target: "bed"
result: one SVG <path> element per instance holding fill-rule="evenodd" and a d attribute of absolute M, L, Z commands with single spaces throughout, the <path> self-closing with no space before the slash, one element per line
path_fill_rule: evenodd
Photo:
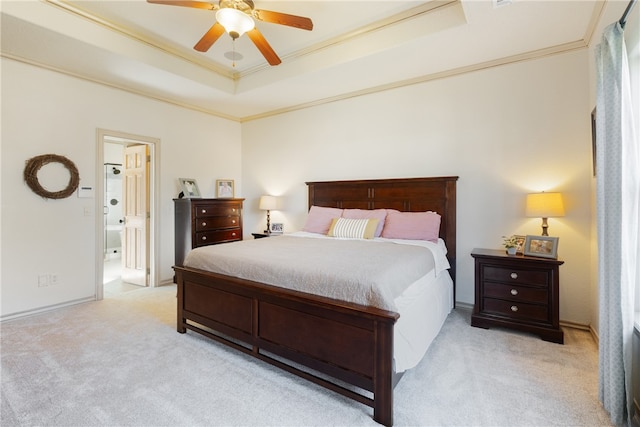
<path fill-rule="evenodd" d="M 244 278 L 230 272 L 220 273 L 190 266 L 174 266 L 178 290 L 177 329 L 181 334 L 190 329 L 373 408 L 373 420 L 385 425 L 393 425 L 393 388 L 406 368 L 396 366 L 403 363 L 409 366 L 417 362 L 400 362 L 393 347 L 401 347 L 398 331 L 401 315 L 405 323 L 413 314 L 406 315 L 398 306 L 381 304 L 370 305 L 359 300 L 347 300 L 316 294 L 263 281 Z M 437 212 L 440 216 L 439 236 L 446 245 L 446 258 L 449 268 L 445 275 L 449 280 L 451 302 L 455 300 L 456 225 L 456 177 L 314 182 L 307 182 L 309 208 L 316 207 L 358 210 L 392 209 L 403 212 Z M 287 242 L 284 236 L 259 240 L 282 244 Z M 439 327 L 430 333 L 429 341 L 438 333 Z M 252 241 L 255 248 L 268 242 Z M 403 301 L 394 297 L 394 302 L 401 306 Z M 232 245 L 224 247 L 231 253 Z M 418 316 L 421 310 L 412 310 Z M 243 244 L 239 242 L 226 245 Z"/>

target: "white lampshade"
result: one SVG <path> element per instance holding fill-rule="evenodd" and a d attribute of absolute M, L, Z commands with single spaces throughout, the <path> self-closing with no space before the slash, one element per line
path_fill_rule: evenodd
<path fill-rule="evenodd" d="M 216 15 L 216 19 L 225 29 L 233 39 L 235 39 L 241 36 L 246 32 L 253 29 L 255 26 L 253 19 L 245 13 L 236 9 L 226 7 L 228 8 L 223 8 L 217 11 Z"/>
<path fill-rule="evenodd" d="M 526 207 L 526 216 L 529 217 L 546 218 L 557 217 L 561 217 L 565 215 L 562 197 L 561 193 L 549 193 L 544 192 L 540 193 L 527 194 Z"/>
<path fill-rule="evenodd" d="M 266 196 L 261 196 L 259 204 L 259 209 L 262 210 L 276 210 L 277 208 L 277 198 L 274 196 L 264 195 Z"/>

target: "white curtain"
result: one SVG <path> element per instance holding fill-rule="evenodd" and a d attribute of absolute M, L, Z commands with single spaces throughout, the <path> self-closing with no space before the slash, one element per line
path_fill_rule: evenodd
<path fill-rule="evenodd" d="M 628 63 L 622 28 L 617 21 L 605 29 L 601 42 L 596 49 L 597 75 L 596 140 L 597 217 L 599 262 L 599 308 L 600 330 L 599 397 L 615 425 L 629 424 L 632 410 L 631 373 L 634 318 L 635 288 L 640 276 L 639 246 L 640 174 L 640 153 L 639 142 L 635 136 Z"/>

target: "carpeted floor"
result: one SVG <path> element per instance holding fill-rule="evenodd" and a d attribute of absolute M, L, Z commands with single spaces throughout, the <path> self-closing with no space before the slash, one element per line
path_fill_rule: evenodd
<path fill-rule="evenodd" d="M 179 334 L 175 331 L 175 285 L 152 289 L 139 289 L 111 296 L 103 301 L 83 304 L 27 318 L 4 322 L 1 326 L 1 373 L 2 379 L 0 424 L 4 426 L 374 426 L 371 409 L 193 333 Z M 609 419 L 597 399 L 597 347 L 587 332 L 565 328 L 565 345 L 547 343 L 533 336 L 498 329 L 484 330 L 469 326 L 470 312 L 454 309 L 421 364 L 404 375 L 394 392 L 394 425 L 418 426 L 610 426 Z"/>

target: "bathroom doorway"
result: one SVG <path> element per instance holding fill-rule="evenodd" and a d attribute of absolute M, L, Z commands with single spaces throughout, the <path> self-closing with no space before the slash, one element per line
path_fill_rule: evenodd
<path fill-rule="evenodd" d="M 104 204 L 103 208 L 104 220 L 104 260 L 103 283 L 106 293 L 114 292 L 124 287 L 122 280 L 122 240 L 124 217 L 123 218 L 122 163 L 114 163 L 122 158 L 123 145 L 105 142 L 104 147 L 105 158 L 104 169 Z"/>
<path fill-rule="evenodd" d="M 156 167 L 157 145 L 159 141 L 153 139 L 103 130 L 98 130 L 98 145 L 99 177 L 96 184 L 96 201 L 100 216 L 97 225 L 98 240 L 100 247 L 97 263 L 97 274 L 96 299 L 149 286 L 157 286 L 155 241 L 156 231 L 155 209 L 156 199 L 154 195 L 155 181 L 157 176 Z"/>

